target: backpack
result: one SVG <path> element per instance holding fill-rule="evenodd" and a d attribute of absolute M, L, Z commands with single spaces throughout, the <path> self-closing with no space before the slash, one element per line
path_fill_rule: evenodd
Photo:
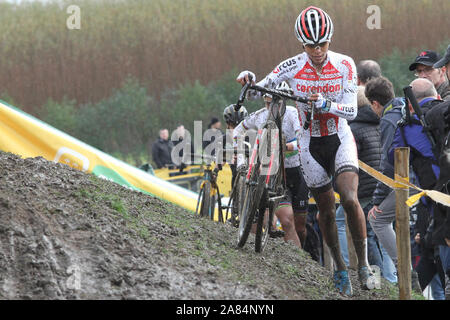
<path fill-rule="evenodd" d="M 413 156 L 411 163 L 413 169 L 418 179 L 421 188 L 426 189 L 433 189 L 437 181 L 437 174 L 433 169 L 433 165 L 438 166 L 438 156 L 435 149 L 437 148 L 431 145 L 431 142 L 428 137 L 416 115 L 409 115 L 409 106 L 402 106 L 402 118 L 399 120 L 397 129 L 399 132 L 405 146 L 408 146 Z M 427 145 L 430 149 L 432 153 L 432 157 L 424 155 L 427 153 L 426 147 L 422 145 L 423 149 L 417 149 L 407 143 L 406 134 L 406 130 L 408 130 L 408 137 L 410 141 L 420 141 L 425 136 L 428 143 Z M 422 107 L 424 114 L 436 105 L 441 103 L 443 101 L 434 100 L 427 103 Z"/>

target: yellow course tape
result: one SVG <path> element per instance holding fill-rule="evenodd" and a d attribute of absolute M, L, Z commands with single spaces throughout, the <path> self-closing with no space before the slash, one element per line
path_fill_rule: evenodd
<path fill-rule="evenodd" d="M 409 197 L 406 203 L 410 208 L 423 196 L 427 196 L 436 202 L 440 203 L 446 206 L 450 206 L 450 195 L 442 193 L 438 191 L 434 190 L 424 190 L 412 184 L 406 179 L 395 174 L 395 180 L 392 179 L 386 176 L 359 160 L 358 159 L 360 168 L 368 174 L 393 189 L 397 189 L 412 188 L 421 192 L 410 197 Z"/>

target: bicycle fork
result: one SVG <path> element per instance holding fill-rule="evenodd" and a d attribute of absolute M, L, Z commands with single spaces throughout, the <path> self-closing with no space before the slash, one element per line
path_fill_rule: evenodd
<path fill-rule="evenodd" d="M 268 173 L 266 177 L 265 186 L 267 190 L 269 186 L 269 184 L 270 178 L 272 174 L 272 170 L 274 159 L 276 152 L 275 153 L 276 148 L 276 144 L 278 139 L 279 134 L 279 130 L 277 130 L 276 134 L 273 140 L 274 141 L 271 147 L 272 151 L 268 169 Z M 271 134 L 270 132 L 269 134 Z"/>

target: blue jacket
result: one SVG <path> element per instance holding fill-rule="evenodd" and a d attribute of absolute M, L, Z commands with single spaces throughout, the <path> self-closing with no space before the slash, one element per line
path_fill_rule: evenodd
<path fill-rule="evenodd" d="M 380 131 L 381 147 L 382 151 L 381 155 L 380 170 L 383 174 L 391 178 L 394 178 L 394 168 L 388 159 L 388 151 L 393 141 L 395 130 L 397 127 L 397 122 L 401 119 L 402 115 L 401 109 L 405 105 L 404 98 L 395 98 L 387 103 L 383 110 L 380 122 Z M 392 190 L 392 189 L 379 181 L 373 194 L 373 204 L 378 206 L 387 196 Z"/>
<path fill-rule="evenodd" d="M 395 148 L 402 147 L 410 147 L 410 165 L 411 163 L 415 175 L 421 188 L 430 190 L 434 188 L 440 173 L 438 162 L 433 152 L 431 143 L 428 137 L 425 133 L 416 114 L 412 114 L 410 122 L 403 125 L 399 124 L 395 131 L 393 141 L 388 153 L 388 159 L 392 166 L 394 163 L 394 154 Z M 423 99 L 419 104 L 419 106 L 424 114 L 436 104 L 442 101 L 431 98 Z"/>

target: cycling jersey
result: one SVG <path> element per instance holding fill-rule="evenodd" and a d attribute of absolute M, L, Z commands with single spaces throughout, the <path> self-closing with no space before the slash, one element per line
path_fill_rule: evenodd
<path fill-rule="evenodd" d="M 358 173 L 358 166 L 357 151 L 353 136 L 347 120 L 353 120 L 357 114 L 357 95 L 356 68 L 352 58 L 329 50 L 320 74 L 314 67 L 306 52 L 297 55 L 282 62 L 269 74 L 263 79 L 257 83 L 257 85 L 274 89 L 281 81 L 286 81 L 293 90 L 295 95 L 306 98 L 315 93 L 320 93 L 325 99 L 334 102 L 328 112 L 321 109 L 315 108 L 315 113 L 308 130 L 303 130 L 303 124 L 306 120 L 309 104 L 296 103 L 300 119 L 301 133 L 299 141 L 301 162 L 304 178 L 309 188 L 318 190 L 322 192 L 331 187 L 331 175 L 350 170 Z M 334 143 L 333 149 L 321 143 L 324 137 L 335 136 L 329 142 Z M 258 92 L 252 90 L 248 92 L 249 98 L 259 96 Z M 322 148 L 324 152 L 316 152 Z"/>
<path fill-rule="evenodd" d="M 314 137 L 326 136 L 350 130 L 346 120 L 353 120 L 357 114 L 357 95 L 356 68 L 353 59 L 349 57 L 329 50 L 321 72 L 319 74 L 314 67 L 306 52 L 300 54 L 294 57 L 288 59 L 279 64 L 272 72 L 263 79 L 257 83 L 257 85 L 274 89 L 281 81 L 286 81 L 293 90 L 295 95 L 302 97 L 307 97 L 314 93 L 321 93 L 325 99 L 338 103 L 327 112 L 317 109 L 313 120 L 308 131 L 304 133 Z M 296 103 L 300 117 L 300 125 L 304 124 L 309 106 L 303 103 Z M 249 96 L 255 96 L 261 94 L 254 91 L 249 91 Z"/>
<path fill-rule="evenodd" d="M 234 141 L 239 137 L 243 137 L 246 131 L 252 129 L 257 130 L 262 129 L 266 122 L 269 114 L 268 108 L 264 108 L 252 113 L 241 122 L 233 131 Z M 298 113 L 296 108 L 291 106 L 286 106 L 286 111 L 283 118 L 282 127 L 282 131 L 287 142 L 294 142 L 297 146 L 297 140 L 301 131 Z M 291 168 L 300 166 L 300 162 L 298 154 L 298 151 L 289 151 L 285 153 L 285 168 Z M 245 162 L 242 154 L 238 154 L 237 161 L 238 167 Z"/>

